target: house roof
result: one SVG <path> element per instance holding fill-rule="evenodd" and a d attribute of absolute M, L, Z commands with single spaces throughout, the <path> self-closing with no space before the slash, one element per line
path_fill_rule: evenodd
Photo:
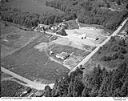
<path fill-rule="evenodd" d="M 64 58 L 65 57 L 69 55 L 67 52 L 63 52 L 61 53 L 56 55 L 56 56 Z"/>

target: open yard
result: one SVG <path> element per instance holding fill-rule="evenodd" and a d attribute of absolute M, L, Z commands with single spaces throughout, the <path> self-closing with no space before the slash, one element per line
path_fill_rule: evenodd
<path fill-rule="evenodd" d="M 95 47 L 102 43 L 107 37 L 109 33 L 105 31 L 102 29 L 98 29 L 94 27 L 95 28 L 91 27 L 83 27 L 79 29 L 65 30 L 68 35 L 66 36 L 62 36 L 62 37 L 57 39 L 57 40 L 52 41 L 52 43 L 55 43 L 61 45 L 68 46 L 82 50 L 90 51 Z M 90 47 L 90 49 L 89 50 L 85 47 Z"/>
<path fill-rule="evenodd" d="M 103 30 L 105 29 L 100 29 L 93 27 L 83 27 L 79 29 L 70 30 L 66 30 L 66 32 L 68 35 L 69 40 L 71 40 L 75 42 L 79 42 L 80 44 L 80 41 L 82 45 L 83 44 L 91 46 L 95 46 L 101 43 L 105 40 L 107 35 L 109 34 Z"/>
<path fill-rule="evenodd" d="M 82 59 L 86 57 L 90 52 L 91 51 L 87 51 L 76 48 L 70 46 L 55 44 L 51 44 L 53 45 L 50 45 L 48 50 L 50 54 L 50 51 L 54 52 L 53 53 L 51 56 L 49 53 L 49 56 L 54 58 L 55 60 L 60 62 L 66 66 L 70 69 L 71 69 L 77 65 L 81 60 L 82 62 Z M 55 56 L 58 54 L 62 54 L 60 53 L 64 52 L 70 55 L 68 56 L 70 57 L 68 57 L 65 59 L 60 59 Z"/>

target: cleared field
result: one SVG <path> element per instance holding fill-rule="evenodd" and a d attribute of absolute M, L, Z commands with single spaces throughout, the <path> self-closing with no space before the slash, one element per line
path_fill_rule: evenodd
<path fill-rule="evenodd" d="M 22 76 L 32 80 L 36 80 L 40 79 L 47 80 L 47 82 L 51 83 L 55 81 L 55 79 L 57 79 L 66 74 L 69 70 L 65 67 L 64 66 L 57 63 L 53 61 L 51 61 L 45 52 L 46 51 L 39 52 L 39 50 L 35 49 L 34 46 L 39 43 L 37 42 L 39 41 L 38 39 L 36 43 L 36 41 L 33 42 L 28 45 L 20 50 L 16 52 L 11 55 L 7 56 L 6 57 L 2 59 L 2 66 L 9 69 L 10 70 Z"/>
<path fill-rule="evenodd" d="M 81 42 L 78 42 L 79 40 L 78 40 L 78 37 L 77 37 L 73 39 L 73 37 L 69 37 L 68 39 L 66 36 L 65 38 L 58 38 L 57 40 L 52 41 L 52 43 L 58 44 L 63 46 L 69 46 L 74 48 L 76 48 L 81 50 L 91 51 L 95 46 L 92 45 L 92 46 L 90 46 L 88 44 L 87 45 Z M 87 49 L 86 46 L 90 47 Z M 77 40 L 76 39 L 77 39 Z M 76 40 L 76 41 L 75 41 Z"/>
<path fill-rule="evenodd" d="M 55 9 L 54 8 L 45 6 L 45 4 L 46 0 L 7 0 L 10 2 L 8 2 L 4 5 L 12 8 L 17 8 L 24 12 L 28 12 L 40 14 L 41 15 L 45 13 L 49 13 L 58 14 L 59 13 L 60 14 L 64 13 L 62 11 Z"/>
<path fill-rule="evenodd" d="M 106 32 L 102 29 L 98 29 L 94 27 L 83 27 L 79 29 L 70 30 L 66 30 L 67 35 L 68 34 L 67 38 L 68 36 L 68 39 L 75 43 L 84 44 L 85 45 L 94 46 L 94 47 L 102 43 L 106 38 L 106 36 L 104 36 L 108 33 Z"/>
<path fill-rule="evenodd" d="M 91 24 L 92 25 L 82 23 L 78 23 L 80 24 L 80 27 L 94 27 L 98 29 L 105 29 L 103 30 L 109 33 L 101 33 L 105 35 L 106 35 L 106 36 L 111 34 L 112 32 L 112 31 L 107 29 L 101 25 Z"/>
<path fill-rule="evenodd" d="M 67 36 L 62 36 L 64 37 L 59 38 L 56 40 L 52 41 L 52 43 L 61 44 L 59 45 L 69 46 L 83 50 L 86 50 L 87 52 L 86 46 L 87 48 L 87 46 L 90 47 L 90 50 L 87 50 L 90 51 L 95 47 L 102 43 L 107 37 L 108 33 L 107 35 L 108 32 L 105 32 L 104 29 L 98 29 L 94 27 L 85 27 L 78 29 L 66 30 L 67 35 L 68 34 Z"/>
<path fill-rule="evenodd" d="M 0 21 L 1 27 L 1 56 L 2 58 L 14 52 L 27 44 L 41 35 L 42 34 L 31 31 L 27 31 L 23 30 L 11 25 L 6 25 L 5 23 L 1 22 Z"/>

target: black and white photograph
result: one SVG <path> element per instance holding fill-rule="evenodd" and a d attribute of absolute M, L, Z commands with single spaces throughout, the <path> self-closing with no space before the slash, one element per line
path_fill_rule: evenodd
<path fill-rule="evenodd" d="M 0 27 L 1 63 L 1 100 L 4 101 L 7 99 L 20 99 L 24 98 L 28 99 L 27 101 L 34 99 L 39 99 L 42 101 L 48 101 L 49 97 L 53 101 L 57 101 L 54 99 L 59 99 L 58 101 L 102 101 L 128 101 L 128 0 L 0 0 Z"/>

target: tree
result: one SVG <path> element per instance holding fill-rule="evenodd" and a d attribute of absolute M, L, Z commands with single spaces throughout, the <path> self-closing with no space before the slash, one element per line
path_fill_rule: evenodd
<path fill-rule="evenodd" d="M 48 86 L 45 87 L 45 92 L 44 96 L 47 97 L 51 97 L 51 91 L 52 89 Z"/>

